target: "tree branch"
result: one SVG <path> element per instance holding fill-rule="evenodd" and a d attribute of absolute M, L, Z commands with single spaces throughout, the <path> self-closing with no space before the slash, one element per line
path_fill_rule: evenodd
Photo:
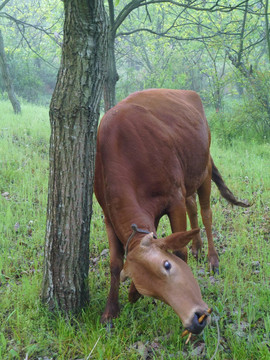
<path fill-rule="evenodd" d="M 247 17 L 248 1 L 247 1 L 245 6 L 245 10 L 243 20 L 242 27 L 240 35 L 240 41 L 238 54 L 238 58 L 237 61 L 239 65 L 241 62 L 243 52 L 244 40 L 244 36 L 246 24 Z"/>
<path fill-rule="evenodd" d="M 242 10 L 243 6 L 249 1 L 247 0 L 243 0 L 238 4 L 233 6 L 231 5 L 227 6 L 219 4 L 219 0 L 216 1 L 211 7 L 205 7 L 195 6 L 191 4 L 196 4 L 196 0 L 191 3 L 184 4 L 171 0 L 133 0 L 124 7 L 120 12 L 115 20 L 114 25 L 112 29 L 115 34 L 117 30 L 126 18 L 134 9 L 142 6 L 146 6 L 151 4 L 164 3 L 168 3 L 182 8 L 194 10 L 199 11 L 214 12 L 218 11 L 225 12 L 232 12 L 233 10 L 240 9 Z"/>
<path fill-rule="evenodd" d="M 168 38 L 178 40 L 184 41 L 197 40 L 202 40 L 214 38 L 214 37 L 222 35 L 238 35 L 239 37 L 239 33 L 235 33 L 223 32 L 219 31 L 212 35 L 207 36 L 191 37 L 183 38 L 185 37 L 180 37 L 173 35 L 167 35 L 167 30 L 163 32 L 160 32 L 160 33 L 147 28 L 139 28 L 141 29 L 137 29 L 127 32 L 123 32 L 119 33 L 116 35 L 117 37 L 122 36 L 126 36 L 139 32 L 144 32 L 142 31 L 148 32 L 154 35 Z"/>
<path fill-rule="evenodd" d="M 7 3 L 11 1 L 9 0 L 5 0 L 0 6 L 0 11 L 4 8 Z"/>
<path fill-rule="evenodd" d="M 16 23 L 16 25 L 23 38 L 26 42 L 31 51 L 39 57 L 40 59 L 53 68 L 57 70 L 58 68 L 56 67 L 45 59 L 37 52 L 33 49 L 27 38 L 25 36 L 18 23 Z"/>
<path fill-rule="evenodd" d="M 57 41 L 55 37 L 52 36 L 50 32 L 46 31 L 48 30 L 43 28 L 42 27 L 25 22 L 21 20 L 19 20 L 8 14 L 4 12 L 2 13 L 0 13 L 0 17 L 4 17 L 16 23 L 17 26 L 20 25 L 34 28 L 35 29 L 44 32 L 49 38 L 57 43 L 57 45 L 61 46 L 58 41 Z"/>

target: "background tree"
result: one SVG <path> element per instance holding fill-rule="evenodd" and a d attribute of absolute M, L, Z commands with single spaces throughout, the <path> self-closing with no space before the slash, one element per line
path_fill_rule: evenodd
<path fill-rule="evenodd" d="M 257 3 L 257 7 L 247 1 L 245 5 L 245 9 L 239 22 L 239 35 L 228 49 L 229 58 L 232 64 L 236 68 L 236 73 L 242 86 L 246 91 L 244 98 L 246 111 L 249 117 L 249 124 L 259 133 L 267 135 L 270 133 L 270 81 L 269 64 L 270 60 L 269 55 L 269 38 L 270 36 L 268 22 L 268 2 L 261 1 Z M 268 60 L 262 62 L 263 58 Z M 258 113 L 258 108 L 261 111 Z"/>
<path fill-rule="evenodd" d="M 11 77 L 6 57 L 5 49 L 4 45 L 4 41 L 1 29 L 0 30 L 0 67 L 4 84 L 8 94 L 8 96 L 12 104 L 14 112 L 16 113 L 20 113 L 21 109 L 20 104 L 16 96 L 14 89 L 12 77 Z M 7 5 L 10 0 L 5 0 L 0 6 L 0 11 Z"/>
<path fill-rule="evenodd" d="M 2 32 L 0 29 L 0 67 L 5 86 L 6 89 L 14 111 L 16 114 L 21 112 L 21 108 L 20 103 L 17 98 L 14 90 L 13 81 L 10 75 L 10 73 L 7 62 L 6 57 L 4 46 L 4 42 L 2 34 Z"/>
<path fill-rule="evenodd" d="M 57 0 L 31 0 L 20 2 L 10 0 L 5 2 L 5 7 L 0 6 L 0 21 L 2 33 L 5 41 L 5 47 L 6 61 L 9 67 L 10 75 L 13 80 L 14 90 L 21 100 L 25 100 L 36 103 L 40 103 L 48 105 L 55 85 L 55 81 L 60 61 L 60 55 L 62 36 L 63 3 Z M 2 90 L 2 94 L 0 98 L 5 99 L 5 86 L 3 81 L 3 77 L 0 76 L 0 90 Z"/>
<path fill-rule="evenodd" d="M 50 147 L 50 172 L 47 214 L 47 222 L 42 299 L 52 309 L 58 308 L 66 312 L 76 312 L 86 305 L 89 299 L 88 282 L 89 256 L 89 243 L 95 151 L 96 141 L 96 133 L 99 116 L 99 105 L 103 87 L 107 42 L 106 34 L 107 28 L 103 0 L 64 0 L 65 21 L 64 26 L 64 35 L 61 64 L 50 107 L 51 134 Z"/>
<path fill-rule="evenodd" d="M 222 123 L 227 122 L 230 134 L 240 135 L 243 127 L 257 132 L 260 137 L 269 129 L 268 100 L 266 96 L 269 92 L 267 85 L 269 73 L 268 48 L 269 30 L 268 22 L 267 1 L 234 1 L 230 3 L 230 7 L 222 6 L 226 2 L 218 2 L 219 6 L 210 6 L 208 2 L 203 5 L 195 1 L 184 5 L 169 1 L 153 1 L 135 6 L 138 2 L 130 2 L 123 0 L 121 4 L 122 8 L 117 11 L 115 17 L 115 24 L 119 24 L 118 19 L 124 19 L 116 33 L 115 42 L 115 56 L 119 73 L 119 80 L 117 84 L 117 99 L 121 99 L 129 93 L 147 87 L 167 87 L 192 89 L 199 92 L 203 98 L 204 104 L 213 106 L 219 110 L 225 105 L 224 114 L 231 110 L 230 118 L 234 118 L 236 127 L 229 121 L 229 115 L 219 117 Z M 252 70 L 253 77 L 244 77 L 240 69 Z M 255 87 L 260 95 L 258 100 L 256 96 Z M 253 102 L 247 97 L 252 93 Z M 251 79 L 253 84 L 252 91 L 249 83 Z M 256 87 L 253 79 L 256 73 Z M 249 18 L 247 22 L 243 22 L 245 18 Z M 235 59 L 234 65 L 230 59 Z M 129 14 L 124 18 L 123 14 Z M 246 111 L 245 106 L 250 108 Z M 241 59 L 239 63 L 239 53 Z"/>
<path fill-rule="evenodd" d="M 108 7 L 110 21 L 109 34 L 108 57 L 108 64 L 107 73 L 105 81 L 104 93 L 105 107 L 106 111 L 116 103 L 115 93 L 115 87 L 119 77 L 116 67 L 115 52 L 115 43 L 116 37 L 124 34 L 123 32 L 119 33 L 119 29 L 130 15 L 137 9 L 144 6 L 146 16 L 141 19 L 149 18 L 151 23 L 152 18 L 150 14 L 149 8 L 153 9 L 155 6 L 163 4 L 168 9 L 171 16 L 171 22 L 166 22 L 170 24 L 164 32 L 143 27 L 144 22 L 142 19 L 137 29 L 130 29 L 125 34 L 126 35 L 139 31 L 146 31 L 161 36 L 166 36 L 180 40 L 181 38 L 175 34 L 170 35 L 167 33 L 179 28 L 179 19 L 182 18 L 182 14 L 190 10 L 196 13 L 210 13 L 219 11 L 227 13 L 231 12 L 234 10 L 243 8 L 247 0 L 241 1 L 242 2 L 237 1 L 233 4 L 228 5 L 227 2 L 213 2 L 213 3 L 197 1 L 179 2 L 167 0 L 155 0 L 147 1 L 143 0 L 121 1 L 122 8 L 116 14 L 115 9 L 115 4 L 113 0 L 108 0 L 109 8 Z M 185 40 L 189 39 L 190 40 L 195 38 L 189 36 Z M 173 19 L 171 14 L 174 13 L 175 17 Z"/>

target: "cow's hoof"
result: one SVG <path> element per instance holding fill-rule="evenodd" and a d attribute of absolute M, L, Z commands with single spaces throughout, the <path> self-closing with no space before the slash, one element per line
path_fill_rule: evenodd
<path fill-rule="evenodd" d="M 200 256 L 203 244 L 201 239 L 200 237 L 198 238 L 193 240 L 192 245 L 192 249 L 191 249 L 193 257 L 198 261 L 198 260 Z"/>
<path fill-rule="evenodd" d="M 119 307 L 114 307 L 116 308 L 111 309 L 111 311 L 109 311 L 105 310 L 101 318 L 101 323 L 104 324 L 112 323 L 112 320 L 117 317 L 118 317 L 119 313 L 120 312 Z"/>
<path fill-rule="evenodd" d="M 106 324 L 106 331 L 107 333 L 111 333 L 111 332 L 114 327 L 114 325 L 112 319 L 110 319 Z"/>
<path fill-rule="evenodd" d="M 197 249 L 196 247 L 196 249 L 192 248 L 192 253 L 193 257 L 197 260 L 198 263 L 200 257 L 201 251 L 201 249 Z"/>
<path fill-rule="evenodd" d="M 105 330 L 106 328 L 106 333 L 109 334 L 111 333 L 114 327 L 113 319 L 111 318 L 106 318 L 102 317 L 101 320 L 102 325 L 103 323 Z"/>
<path fill-rule="evenodd" d="M 212 265 L 210 262 L 210 272 L 214 274 L 219 275 L 219 265 Z"/>
<path fill-rule="evenodd" d="M 215 252 L 213 255 L 208 255 L 208 259 L 210 266 L 210 272 L 213 272 L 215 274 L 219 274 L 219 261 L 218 256 Z"/>

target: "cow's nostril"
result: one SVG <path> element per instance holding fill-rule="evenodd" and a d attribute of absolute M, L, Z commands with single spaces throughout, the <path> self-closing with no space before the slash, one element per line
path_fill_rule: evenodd
<path fill-rule="evenodd" d="M 203 330 L 207 322 L 205 317 L 202 322 L 199 322 L 199 318 L 203 315 L 197 312 L 196 312 L 193 317 L 191 325 L 188 327 L 187 328 L 188 330 L 194 334 L 198 334 Z"/>
<path fill-rule="evenodd" d="M 198 312 L 195 312 L 195 315 L 197 318 L 199 323 L 201 323 L 201 321 L 198 320 L 203 316 L 201 315 L 204 315 Z M 204 317 L 203 322 L 205 319 Z"/>

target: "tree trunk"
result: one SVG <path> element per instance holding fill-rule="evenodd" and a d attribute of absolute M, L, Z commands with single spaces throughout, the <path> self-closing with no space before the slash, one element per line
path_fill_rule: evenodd
<path fill-rule="evenodd" d="M 108 46 L 108 56 L 107 69 L 104 88 L 104 99 L 105 111 L 107 111 L 116 104 L 116 84 L 119 79 L 119 78 L 116 67 L 115 52 L 115 36 L 112 30 L 110 30 Z"/>
<path fill-rule="evenodd" d="M 20 104 L 15 94 L 15 93 L 12 80 L 10 74 L 6 58 L 4 47 L 4 42 L 1 30 L 0 31 L 0 67 L 2 74 L 4 82 L 8 95 L 9 98 L 13 107 L 14 112 L 17 114 L 21 112 L 21 109 Z"/>
<path fill-rule="evenodd" d="M 58 75 L 57 82 L 50 105 L 51 136 L 50 143 L 50 166 L 45 249 L 44 270 L 41 300 L 48 305 L 51 310 L 59 309 L 65 312 L 77 312 L 89 302 L 88 280 L 90 223 L 92 208 L 92 196 L 96 139 L 96 133 L 99 116 L 99 105 L 104 83 L 105 63 L 107 52 L 107 22 L 103 0 L 64 0 L 65 21 L 61 64 Z"/>
<path fill-rule="evenodd" d="M 268 16 L 269 12 L 268 10 L 269 6 L 269 1 L 267 0 L 265 2 L 265 34 L 267 43 L 268 55 L 268 60 L 270 63 L 270 37 L 269 20 Z"/>

